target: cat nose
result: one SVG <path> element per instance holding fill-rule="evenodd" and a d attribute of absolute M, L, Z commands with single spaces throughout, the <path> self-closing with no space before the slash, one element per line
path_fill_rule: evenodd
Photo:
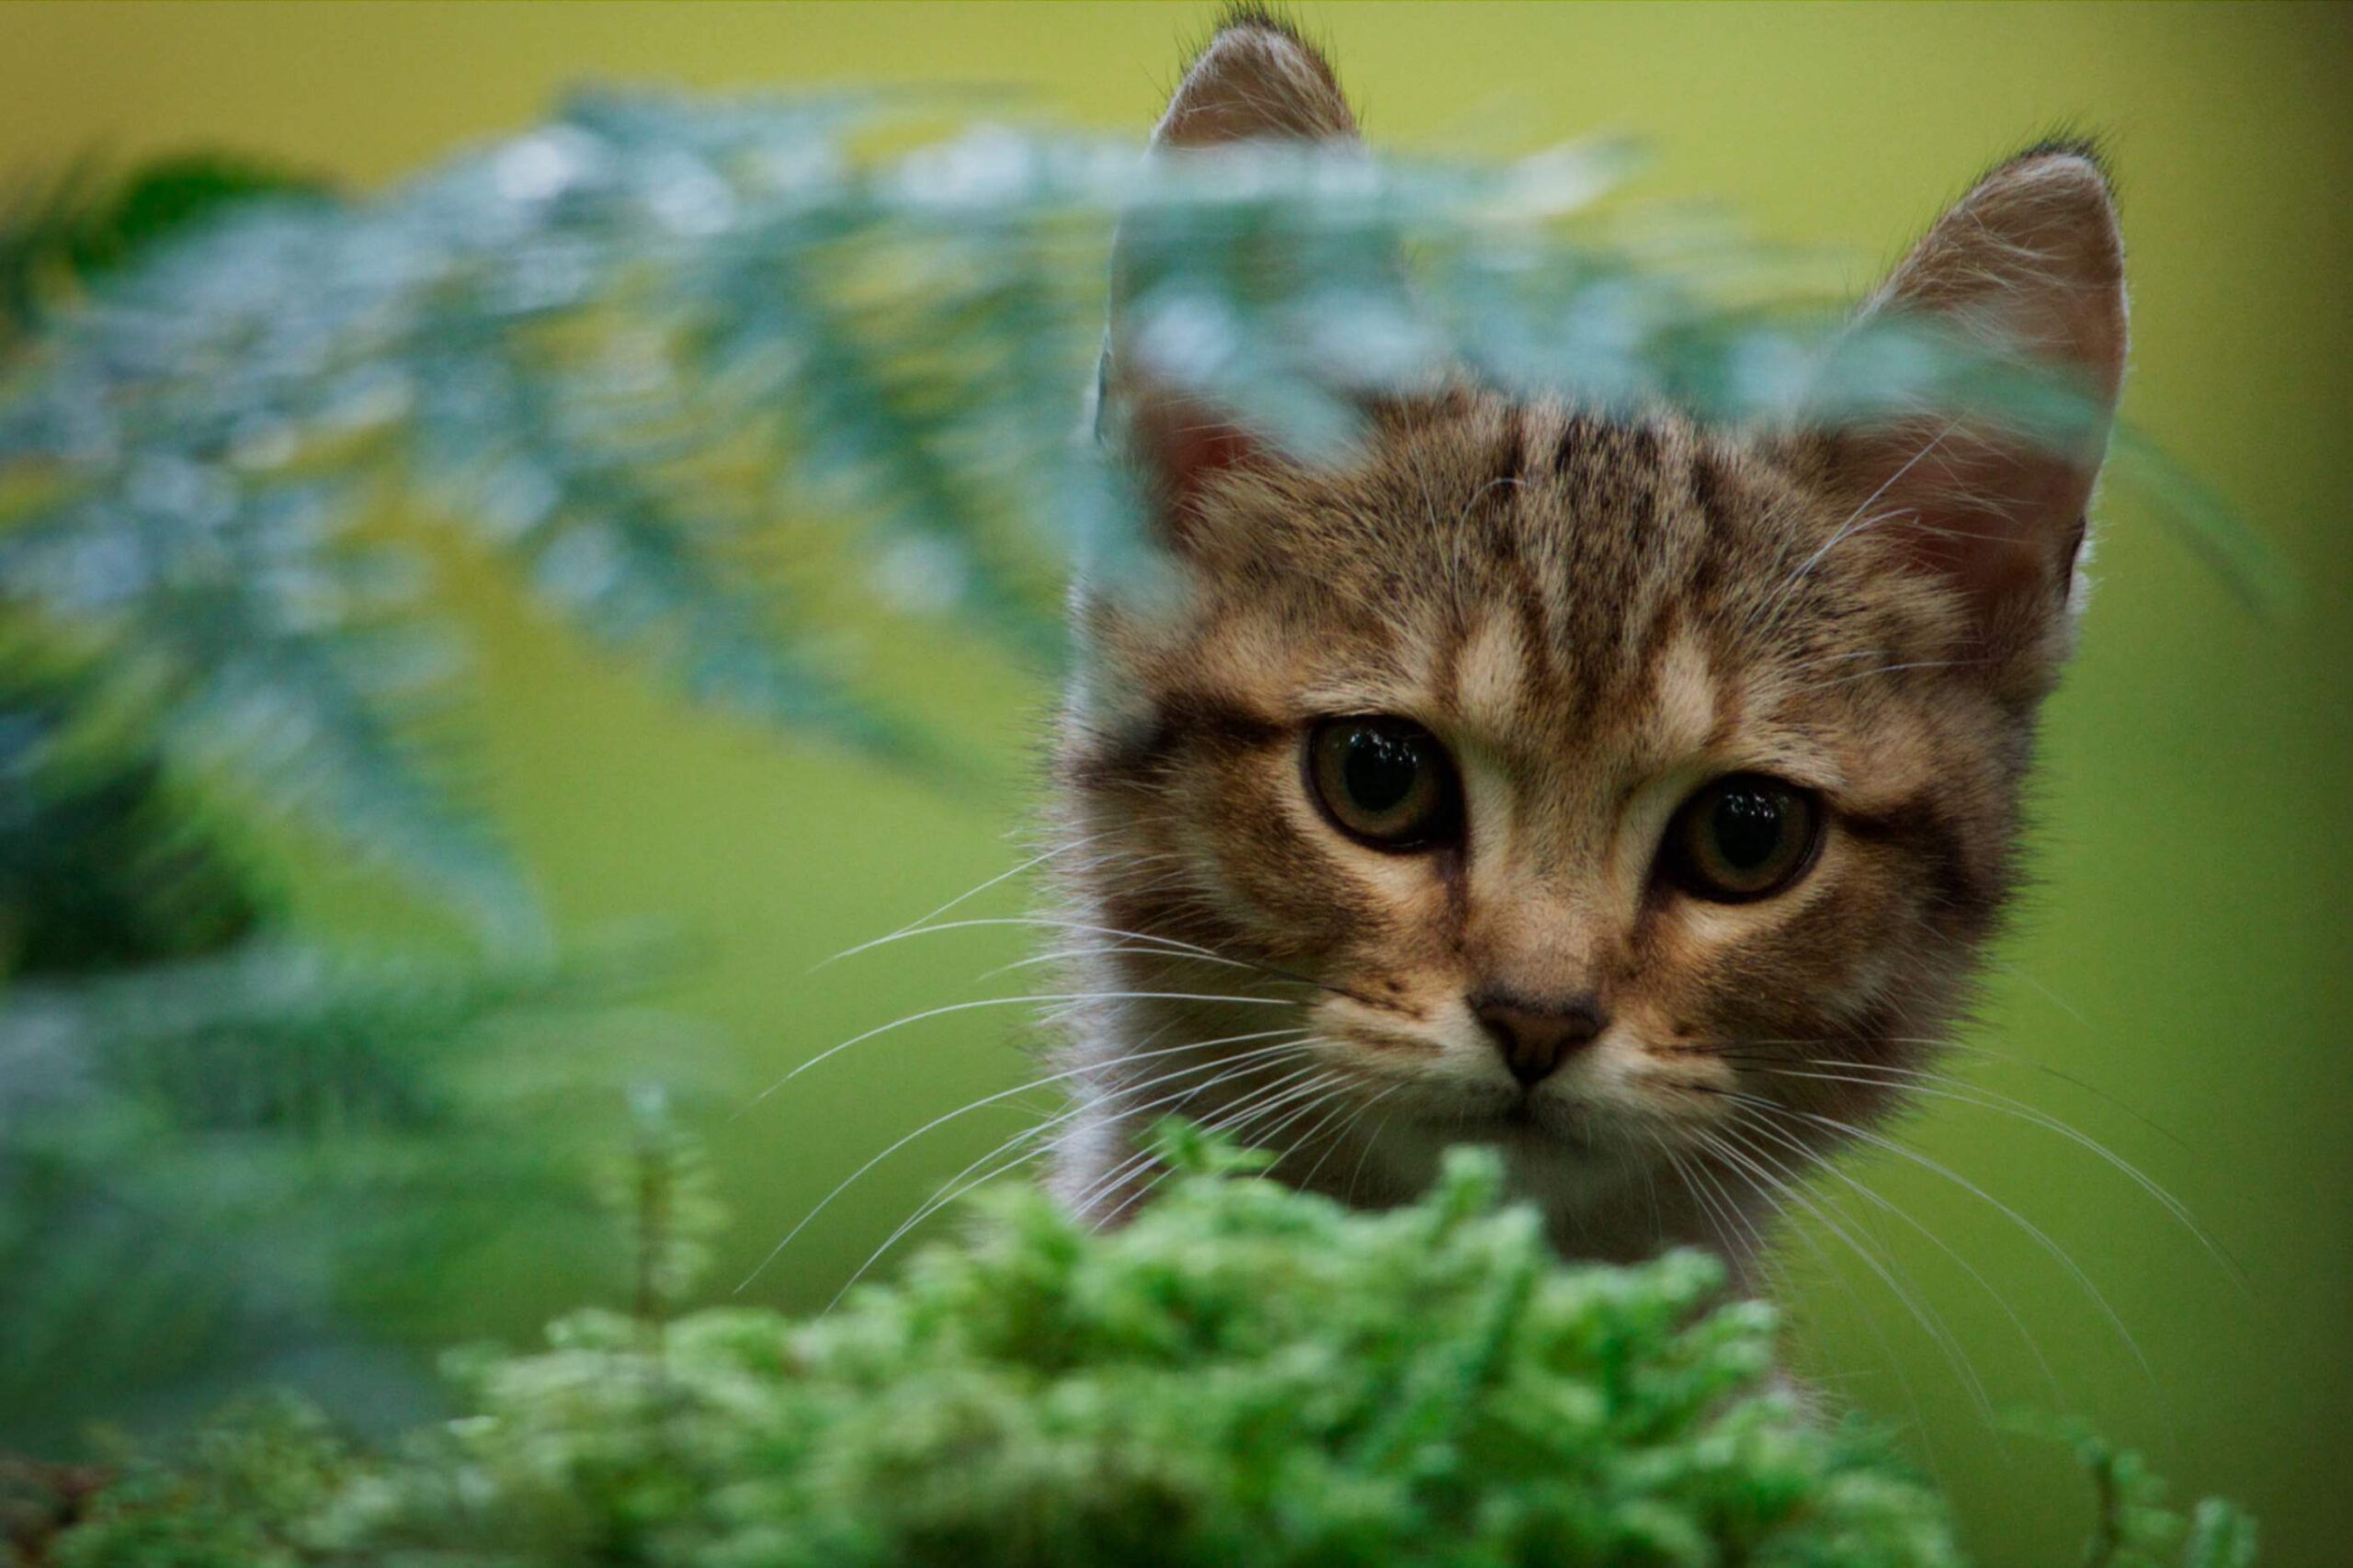
<path fill-rule="evenodd" d="M 1472 1001 L 1473 1013 L 1496 1044 L 1512 1074 L 1524 1085 L 1532 1087 L 1548 1076 L 1568 1057 L 1600 1036 L 1609 1022 L 1597 1005 L 1587 999 L 1562 1005 L 1537 1005 L 1512 998 L 1487 995 Z"/>

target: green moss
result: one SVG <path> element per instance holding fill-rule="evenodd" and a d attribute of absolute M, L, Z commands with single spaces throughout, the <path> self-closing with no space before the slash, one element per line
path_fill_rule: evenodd
<path fill-rule="evenodd" d="M 61 1538 L 51 1560 L 70 1568 L 208 1568 L 216 1563 L 796 1565 L 1559 1563 L 1903 1568 L 1960 1562 L 1942 1503 L 1861 1425 L 1813 1422 L 1774 1382 L 1771 1311 L 1722 1298 L 1719 1267 L 1688 1253 L 1633 1268 L 1557 1266 L 1527 1210 L 1500 1205 L 1495 1162 L 1461 1152 L 1429 1197 L 1406 1210 L 1369 1215 L 1233 1174 L 1238 1157 L 1178 1134 L 1168 1150 L 1184 1172 L 1126 1229 L 1092 1234 L 1034 1189 L 998 1190 L 964 1242 L 925 1253 L 895 1286 L 870 1288 L 815 1322 L 745 1310 L 703 1312 L 665 1324 L 597 1312 L 562 1321 L 537 1354 L 472 1354 L 452 1366 L 471 1414 L 364 1460 L 286 1417 L 214 1443 L 189 1469 L 134 1474 Z"/>

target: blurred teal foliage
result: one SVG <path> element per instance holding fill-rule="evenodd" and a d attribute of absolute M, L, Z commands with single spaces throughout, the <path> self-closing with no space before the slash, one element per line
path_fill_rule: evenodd
<path fill-rule="evenodd" d="M 113 273 L 148 255 L 159 243 L 201 227 L 241 203 L 257 199 L 330 200 L 325 183 L 298 172 L 231 153 L 191 153 L 152 162 L 115 176 L 89 158 L 45 179 L 22 180 L 0 197 L 0 351 L 11 347 Z"/>
<path fill-rule="evenodd" d="M 247 196 L 214 224 L 105 276 L 81 307 L 51 315 L 0 391 L 0 634 L 39 644 L 146 724 L 173 765 L 319 826 L 507 938 L 535 929 L 528 879 L 450 790 L 412 714 L 448 691 L 456 654 L 415 551 L 369 521 L 392 488 L 516 565 L 547 605 L 596 638 L 659 664 L 691 695 L 916 766 L 943 767 L 929 738 L 847 678 L 833 650 L 841 615 L 792 564 L 851 552 L 884 608 L 961 610 L 1030 656 L 1054 657 L 1059 584 L 1074 552 L 1104 571 L 1134 564 L 1129 497 L 1093 444 L 1074 438 L 1074 400 L 1100 344 L 1103 256 L 1119 222 L 1132 345 L 1151 373 L 1308 459 L 1345 450 L 1361 397 L 1453 372 L 1615 408 L 1666 401 L 1711 419 L 1806 416 L 1830 422 L 1995 405 L 2063 441 L 2081 403 L 1993 352 L 1896 319 L 1841 331 L 1790 259 L 1706 226 L 1645 232 L 1599 210 L 1626 160 L 1613 146 L 1568 147 L 1504 165 L 1386 161 L 1272 145 L 1140 164 L 1126 145 L 983 128 L 887 159 L 858 149 L 910 110 L 851 96 L 717 107 L 609 97 L 367 203 Z M 2261 548 L 2167 470 L 2151 471 L 2253 593 L 2269 582 Z M 852 522 L 843 537 L 775 526 L 779 516 Z"/>
<path fill-rule="evenodd" d="M 471 801 L 444 722 L 462 660 L 418 542 L 441 528 L 504 558 L 567 620 L 712 702 L 943 778 L 958 760 L 838 668 L 834 636 L 861 615 L 961 613 L 1027 660 L 1053 661 L 1063 573 L 1147 571 L 1121 475 L 1073 430 L 1100 337 L 1102 265 L 1117 222 L 1139 281 L 1135 335 L 1154 369 L 1310 460 L 1347 450 L 1358 398 L 1452 369 L 1616 407 L 1662 398 L 1722 419 L 2028 399 L 2057 433 L 2066 400 L 1906 325 L 1840 337 L 1774 257 L 1712 229 L 1644 237 L 1603 208 L 1621 151 L 1572 147 L 1502 166 L 1375 162 L 1280 151 L 1140 166 L 1129 146 L 983 129 L 888 158 L 863 150 L 905 107 L 836 97 L 715 107 L 608 97 L 369 201 L 224 158 L 55 180 L 0 217 L 0 1442 L 69 1445 L 94 1416 L 167 1427 L 248 1381 L 300 1381 L 330 1405 L 421 1414 L 434 1398 L 392 1346 L 434 1338 L 437 1259 L 510 1235 L 616 1261 L 637 1321 L 575 1320 L 551 1355 L 488 1363 L 470 1387 L 483 1416 L 413 1460 L 292 1463 L 249 1506 L 287 1524 L 365 1494 L 383 1540 L 481 1528 L 434 1548 L 560 1552 L 637 1530 L 656 1562 L 755 1540 L 789 1561 L 985 1561 L 972 1552 L 1161 1546 L 1199 1562 L 1267 1531 L 1300 1562 L 1381 1539 L 1575 1544 L 1597 1561 L 1702 1561 L 1710 1540 L 1743 1540 L 1752 1561 L 1946 1562 L 1934 1504 L 1859 1440 L 1813 1430 L 1757 1389 L 1768 1331 L 1748 1307 L 1692 1318 L 1712 1281 L 1688 1258 L 1628 1275 L 1552 1276 L 1467 1169 L 1423 1210 L 1375 1221 L 1204 1183 L 1116 1240 L 1086 1243 L 1033 1197 L 1006 1199 L 993 1239 L 816 1328 L 719 1315 L 642 1335 L 683 1297 L 704 1205 L 675 1135 L 651 1088 L 630 1112 L 595 1070 L 597 1030 L 675 1028 L 624 1008 L 646 953 L 556 953 L 529 879 Z M 289 929 L 266 867 L 287 840 L 366 861 L 432 897 L 462 934 L 433 949 L 324 947 Z M 2261 598 L 2276 573 L 2261 545 L 2154 456 L 2144 467 L 2234 578 Z M 69 1561 L 266 1561 L 276 1545 L 140 1559 L 140 1481 Z M 636 1238 L 632 1278 L 590 1196 L 613 1182 L 677 1208 Z M 879 1499 L 972 1444 L 988 1462 L 892 1512 Z M 287 1437 L 207 1437 L 222 1476 Z M 1197 1375 L 1233 1355 L 1255 1369 L 1228 1388 Z M 766 1479 L 739 1496 L 712 1479 L 741 1463 Z M 460 1473 L 482 1512 L 444 1506 Z"/>

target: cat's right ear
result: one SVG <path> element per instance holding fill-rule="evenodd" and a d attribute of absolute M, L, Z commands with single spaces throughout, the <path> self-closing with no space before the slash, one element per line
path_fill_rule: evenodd
<path fill-rule="evenodd" d="M 2031 686 L 2044 685 L 2066 646 L 2086 509 L 2102 460 L 2126 362 L 2127 318 L 2121 238 L 2106 174 L 2086 148 L 2054 144 L 2021 154 L 1991 172 L 1918 243 L 1863 310 L 1864 322 L 1893 320 L 1930 328 L 1984 355 L 1988 366 L 2014 365 L 2032 372 L 2059 401 L 2029 421 L 1996 411 L 1892 420 L 1836 432 L 1813 442 L 1813 454 L 1855 521 L 1895 539 L 1913 567 L 1957 593 L 1976 661 L 2025 674 Z"/>
<path fill-rule="evenodd" d="M 1326 59 L 1286 24 L 1256 7 L 1236 7 L 1189 67 L 1152 138 L 1150 157 L 1180 151 L 1266 141 L 1354 145 L 1360 141 L 1353 116 Z M 1113 250 L 1109 321 L 1099 387 L 1098 431 L 1120 447 L 1137 468 L 1157 526 L 1173 539 L 1214 476 L 1263 457 L 1249 434 L 1221 412 L 1154 374 L 1147 348 L 1137 341 L 1133 302 L 1144 286 L 1130 226 L 1124 223 Z"/>

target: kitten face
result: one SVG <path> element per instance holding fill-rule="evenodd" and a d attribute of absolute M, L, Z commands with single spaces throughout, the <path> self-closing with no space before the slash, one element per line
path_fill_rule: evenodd
<path fill-rule="evenodd" d="M 1869 1087 L 1771 1077 L 1762 1067 L 1813 1058 L 1890 1060 L 1944 1011 L 2007 885 L 2022 717 L 1948 665 L 1953 617 L 1933 597 L 1902 592 L 1886 538 L 1830 542 L 1851 516 L 1784 465 L 1670 422 L 1619 428 L 1468 393 L 1388 412 L 1374 458 L 1350 473 L 1234 472 L 1215 482 L 1191 535 L 1181 608 L 1092 607 L 1088 674 L 1064 746 L 1077 833 L 1102 847 L 1084 893 L 1100 926 L 1165 937 L 1296 978 L 1313 1061 L 1362 1103 L 1379 1099 L 1410 1164 L 1429 1142 L 1486 1137 L 1515 1145 L 1555 1182 L 1604 1186 L 1699 1142 L 1742 1092 L 1847 1114 Z M 1336 819 L 1310 752 L 1322 725 L 1370 714 L 1410 721 L 1438 744 L 1460 824 L 1429 842 L 1384 848 Z M 1679 815 L 1714 783 L 1744 775 L 1792 786 L 1798 845 L 1785 882 L 1755 895 L 1687 874 L 1688 843 L 1722 825 Z M 1192 1027 L 1246 1032 L 1245 1017 L 1196 1006 Z"/>
<path fill-rule="evenodd" d="M 2034 712 L 2066 648 L 2074 564 L 2097 455 L 1951 426 L 1745 437 L 1662 416 L 1617 424 L 1467 387 L 1379 406 L 1364 457 L 1337 472 L 1283 463 L 1122 361 L 1116 301 L 1110 381 L 1180 591 L 1145 602 L 1098 585 L 1079 599 L 1080 665 L 1059 745 L 1066 897 L 1086 945 L 1072 1036 L 1091 1111 L 1063 1155 L 1063 1187 L 1085 1206 L 1113 1212 L 1138 1190 L 1132 1137 L 1156 1115 L 1179 1110 L 1277 1151 L 1280 1176 L 1378 1203 L 1417 1188 L 1446 1142 L 1495 1142 L 1575 1251 L 1630 1256 L 1698 1233 L 1711 1169 L 1757 1197 L 1889 1098 L 1955 1006 L 2007 893 Z M 2120 257 L 2103 180 L 2079 154 L 2044 152 L 2005 165 L 1921 243 L 1871 308 L 1939 312 L 2022 342 L 2112 399 L 2123 351 Z M 1286 91 L 1329 97 L 1260 131 L 1339 136 L 1350 123 L 1326 68 L 1280 29 L 1252 20 L 1222 32 L 1180 88 L 1161 141 L 1211 123 L 1225 136 Z"/>

